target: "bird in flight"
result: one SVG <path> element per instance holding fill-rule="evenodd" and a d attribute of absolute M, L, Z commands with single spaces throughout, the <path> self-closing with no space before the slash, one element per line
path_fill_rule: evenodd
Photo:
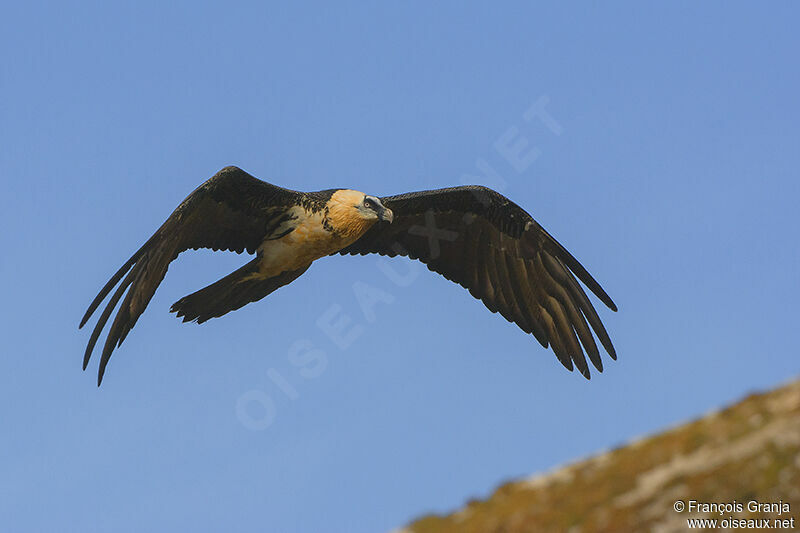
<path fill-rule="evenodd" d="M 584 352 L 600 372 L 604 367 L 591 330 L 611 357 L 616 360 L 615 349 L 597 313 L 578 280 L 614 312 L 618 307 L 586 269 L 524 210 L 495 190 L 479 186 L 466 186 L 410 193 L 380 198 L 349 189 L 335 189 L 306 193 L 289 190 L 262 181 L 231 165 L 223 169 L 191 193 L 134 255 L 117 271 L 96 296 L 80 322 L 81 329 L 109 294 L 114 291 L 94 327 L 82 361 L 85 370 L 101 333 L 117 305 L 122 301 L 107 335 L 99 364 L 98 387 L 114 348 L 120 346 L 148 304 L 165 275 L 169 264 L 184 250 L 206 248 L 256 254 L 250 262 L 216 282 L 175 302 L 170 309 L 185 321 L 204 322 L 259 300 L 302 275 L 316 259 L 329 255 L 375 253 L 392 257 L 399 255 L 422 261 L 429 269 L 466 288 L 488 308 L 534 336 L 544 348 L 551 347 L 560 362 L 571 371 L 574 365 L 587 380 L 591 376 Z"/>

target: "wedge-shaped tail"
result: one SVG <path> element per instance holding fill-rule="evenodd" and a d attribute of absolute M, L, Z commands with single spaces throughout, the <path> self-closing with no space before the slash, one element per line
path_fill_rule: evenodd
<path fill-rule="evenodd" d="M 308 267 L 286 272 L 267 279 L 254 277 L 258 272 L 258 264 L 261 258 L 256 258 L 241 268 L 214 283 L 179 300 L 172 305 L 170 311 L 177 313 L 177 317 L 182 317 L 184 322 L 194 321 L 202 323 L 212 318 L 219 317 L 229 312 L 240 308 L 247 304 L 261 299 L 283 286 L 289 284 L 306 271 Z"/>

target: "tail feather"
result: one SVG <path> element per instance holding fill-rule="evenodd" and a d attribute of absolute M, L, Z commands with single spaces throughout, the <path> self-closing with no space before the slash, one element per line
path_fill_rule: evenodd
<path fill-rule="evenodd" d="M 270 278 L 254 278 L 249 276 L 258 272 L 260 258 L 256 258 L 239 269 L 210 285 L 180 299 L 171 306 L 170 312 L 176 312 L 178 317 L 182 317 L 184 322 L 193 321 L 202 323 L 212 318 L 219 317 L 229 312 L 240 308 L 249 303 L 259 300 L 283 286 L 290 283 L 305 272 L 308 266 L 295 270 L 285 272 Z"/>

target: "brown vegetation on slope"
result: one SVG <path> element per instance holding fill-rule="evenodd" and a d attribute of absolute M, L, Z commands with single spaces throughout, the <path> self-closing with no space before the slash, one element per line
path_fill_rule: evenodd
<path fill-rule="evenodd" d="M 411 533 L 480 533 L 567 532 L 571 533 L 644 531 L 665 533 L 688 531 L 687 518 L 794 518 L 794 528 L 800 529 L 800 380 L 770 392 L 753 395 L 732 406 L 681 426 L 540 476 L 504 484 L 487 500 L 470 502 L 464 509 L 449 515 L 423 517 L 401 531 Z M 677 500 L 722 503 L 737 502 L 745 508 L 741 512 L 705 513 L 694 511 L 676 512 L 673 507 Z M 747 510 L 750 500 L 766 503 L 788 502 L 791 511 L 782 514 Z"/>

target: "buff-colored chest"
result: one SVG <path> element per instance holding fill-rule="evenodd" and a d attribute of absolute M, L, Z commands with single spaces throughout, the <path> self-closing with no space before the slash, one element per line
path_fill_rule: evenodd
<path fill-rule="evenodd" d="M 260 267 L 259 276 L 271 277 L 286 271 L 307 267 L 312 261 L 336 252 L 356 241 L 373 223 L 365 223 L 354 216 L 349 220 L 350 214 L 343 216 L 344 207 L 335 202 L 329 205 L 329 209 L 314 212 L 298 207 L 293 208 L 296 224 L 291 232 L 278 239 L 264 241 L 260 248 L 263 257 Z"/>

